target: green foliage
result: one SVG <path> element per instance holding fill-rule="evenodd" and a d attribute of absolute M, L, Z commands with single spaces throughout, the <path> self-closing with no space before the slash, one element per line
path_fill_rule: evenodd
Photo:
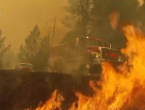
<path fill-rule="evenodd" d="M 28 50 L 28 53 L 27 54 L 32 57 L 36 56 L 37 53 L 39 49 L 40 43 L 40 32 L 38 26 L 36 25 L 32 31 L 31 31 L 29 36 L 28 34 L 28 36 L 25 40 L 26 46 L 26 50 Z"/>
<path fill-rule="evenodd" d="M 70 4 L 68 8 L 66 8 L 67 10 L 70 14 L 71 15 L 67 15 L 63 21 L 63 24 L 68 27 L 73 27 L 71 26 L 70 25 L 71 23 L 70 22 L 74 22 L 74 20 L 76 21 L 76 25 L 75 26 L 74 23 L 72 23 L 73 26 L 74 25 L 72 30 L 72 32 L 75 32 L 76 31 L 80 33 L 82 37 L 83 36 L 86 36 L 88 33 L 88 25 L 90 21 L 91 18 L 90 13 L 90 12 L 92 8 L 92 2 L 89 0 L 68 0 L 69 5 Z"/>
<path fill-rule="evenodd" d="M 2 64 L 4 63 L 3 60 L 4 53 L 8 50 L 9 50 L 11 45 L 6 46 L 5 47 L 4 42 L 6 38 L 7 37 L 1 37 L 2 33 L 1 29 L 0 32 L 0 69 L 2 69 L 4 65 Z"/>
<path fill-rule="evenodd" d="M 21 45 L 20 48 L 18 56 L 21 62 L 28 62 L 32 64 L 33 64 L 34 69 L 37 70 L 46 70 L 48 65 L 47 62 L 48 62 L 49 52 L 49 36 L 47 36 L 43 38 L 40 37 L 40 32 L 38 26 L 36 25 L 25 40 L 25 45 Z"/>
<path fill-rule="evenodd" d="M 46 36 L 42 39 L 41 43 L 40 48 L 36 56 L 37 59 L 35 60 L 37 64 L 38 63 L 40 64 L 36 65 L 36 67 L 38 70 L 42 70 L 46 71 L 48 66 L 49 51 L 50 49 L 50 41 L 49 36 Z"/>
<path fill-rule="evenodd" d="M 26 46 L 21 45 L 19 51 L 18 57 L 21 62 L 28 62 L 27 55 L 26 51 L 27 53 L 27 51 L 25 47 Z"/>

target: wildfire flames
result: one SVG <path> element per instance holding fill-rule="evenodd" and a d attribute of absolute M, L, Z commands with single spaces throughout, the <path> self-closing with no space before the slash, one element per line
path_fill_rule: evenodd
<path fill-rule="evenodd" d="M 120 67 L 121 71 L 122 72 L 118 72 L 108 63 L 104 63 L 103 68 L 102 75 L 102 79 L 100 83 L 102 88 L 98 89 L 93 81 L 90 81 L 90 85 L 94 91 L 95 93 L 93 97 L 87 97 L 80 93 L 81 92 L 75 93 L 78 98 L 78 102 L 73 103 L 69 110 L 145 110 L 145 53 L 144 49 L 145 45 L 145 36 L 140 32 L 136 30 L 133 26 L 130 25 L 123 28 L 125 35 L 128 41 L 127 43 L 127 47 L 126 48 L 121 50 L 123 54 L 124 52 L 129 58 L 129 65 L 132 65 L 129 71 L 128 71 L 127 67 L 127 63 L 125 63 Z M 43 106 L 39 106 L 36 110 L 53 110 L 54 107 L 56 107 L 60 110 L 61 110 L 61 103 L 63 103 L 63 97 L 59 94 L 57 94 L 57 91 L 54 91 L 52 98 L 47 101 Z M 75 106 L 76 104 L 75 103 L 79 104 L 77 105 L 79 106 Z"/>
<path fill-rule="evenodd" d="M 52 99 L 50 99 L 43 105 L 40 104 L 38 108 L 35 110 L 53 110 L 60 109 L 58 110 L 62 109 L 60 108 L 63 100 L 65 99 L 59 94 L 58 95 L 58 91 L 56 90 L 55 90 L 52 95 L 51 98 Z"/>

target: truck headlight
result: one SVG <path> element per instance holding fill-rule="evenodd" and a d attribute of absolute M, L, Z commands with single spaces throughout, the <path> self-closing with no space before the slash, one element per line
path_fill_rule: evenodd
<path fill-rule="evenodd" d="M 93 58 L 101 58 L 100 54 L 98 53 L 93 52 L 93 54 L 92 52 Z"/>
<path fill-rule="evenodd" d="M 100 55 L 96 54 L 96 58 L 99 58 L 99 56 Z"/>
<path fill-rule="evenodd" d="M 123 60 L 120 58 L 117 60 L 120 62 Z"/>

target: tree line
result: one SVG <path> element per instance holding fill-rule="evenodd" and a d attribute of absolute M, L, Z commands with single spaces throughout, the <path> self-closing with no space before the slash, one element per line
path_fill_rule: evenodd
<path fill-rule="evenodd" d="M 141 7 L 138 0 L 68 0 L 69 5 L 65 8 L 68 13 L 67 15 L 62 21 L 64 25 L 71 29 L 64 37 L 61 43 L 66 42 L 77 37 L 90 36 L 99 38 L 107 41 L 111 43 L 114 48 L 120 48 L 125 47 L 125 44 L 126 40 L 122 31 L 122 27 L 125 25 L 130 23 L 136 26 L 141 28 L 144 33 L 145 31 L 145 13 L 144 15 L 145 9 L 145 2 Z"/>
<path fill-rule="evenodd" d="M 123 27 L 126 23 L 130 23 L 138 27 L 144 32 L 145 32 L 145 1 L 144 4 L 140 6 L 138 0 L 107 0 L 109 1 L 101 0 L 68 0 L 68 4 L 69 4 L 65 9 L 68 13 L 61 22 L 67 27 L 71 29 L 70 30 L 63 38 L 61 42 L 62 43 L 67 42 L 77 37 L 77 38 L 85 36 L 90 36 L 99 38 L 107 41 L 111 43 L 114 49 L 115 48 L 121 48 L 125 46 L 126 40 L 122 31 L 122 25 Z M 50 51 L 50 36 L 48 35 L 42 37 L 38 26 L 36 25 L 25 39 L 25 44 L 20 46 L 19 51 L 18 57 L 21 63 L 22 62 L 28 62 L 32 64 L 33 64 L 35 70 L 47 70 L 49 65 L 48 63 Z M 1 36 L 2 35 L 2 31 L 0 31 L 0 69 L 4 68 L 3 59 L 4 53 L 10 49 L 10 45 L 6 46 L 5 47 L 4 42 L 6 38 Z"/>
<path fill-rule="evenodd" d="M 48 62 L 50 47 L 50 37 L 51 36 L 47 35 L 43 37 L 40 36 L 40 31 L 37 25 L 33 28 L 33 29 L 28 36 L 28 37 L 25 38 L 25 44 L 20 46 L 18 57 L 21 62 L 27 62 L 33 64 L 33 66 L 34 70 L 38 71 L 43 70 L 43 71 L 47 71 L 48 67 Z"/>
<path fill-rule="evenodd" d="M 48 69 L 48 62 L 50 47 L 50 37 L 49 35 L 43 36 L 41 36 L 40 31 L 38 26 L 36 25 L 30 33 L 25 39 L 25 44 L 20 46 L 18 56 L 17 56 L 19 61 L 16 62 L 18 63 L 22 62 L 23 63 L 31 63 L 33 66 L 34 70 L 39 71 L 47 71 Z M 11 45 L 5 46 L 4 44 L 6 37 L 1 37 L 2 33 L 2 31 L 0 31 L 0 69 L 10 69 L 10 63 L 14 63 L 12 62 L 15 60 L 18 60 L 14 57 L 14 53 L 10 50 Z M 14 58 L 12 61 L 9 57 Z"/>

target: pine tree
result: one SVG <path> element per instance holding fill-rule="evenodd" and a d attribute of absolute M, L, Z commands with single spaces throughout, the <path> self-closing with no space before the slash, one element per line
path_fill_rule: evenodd
<path fill-rule="evenodd" d="M 10 49 L 11 45 L 5 46 L 4 44 L 6 37 L 1 37 L 2 33 L 1 29 L 0 32 L 0 69 L 2 69 L 4 65 L 3 64 L 3 56 L 6 51 Z"/>
<path fill-rule="evenodd" d="M 49 51 L 50 45 L 49 40 L 50 42 L 49 36 L 48 36 L 41 38 L 40 36 L 40 32 L 38 26 L 36 25 L 25 40 L 25 45 L 21 45 L 20 48 L 18 56 L 21 62 L 27 62 L 33 64 L 34 69 L 37 70 L 47 70 L 48 65 L 47 62 L 48 64 Z"/>

